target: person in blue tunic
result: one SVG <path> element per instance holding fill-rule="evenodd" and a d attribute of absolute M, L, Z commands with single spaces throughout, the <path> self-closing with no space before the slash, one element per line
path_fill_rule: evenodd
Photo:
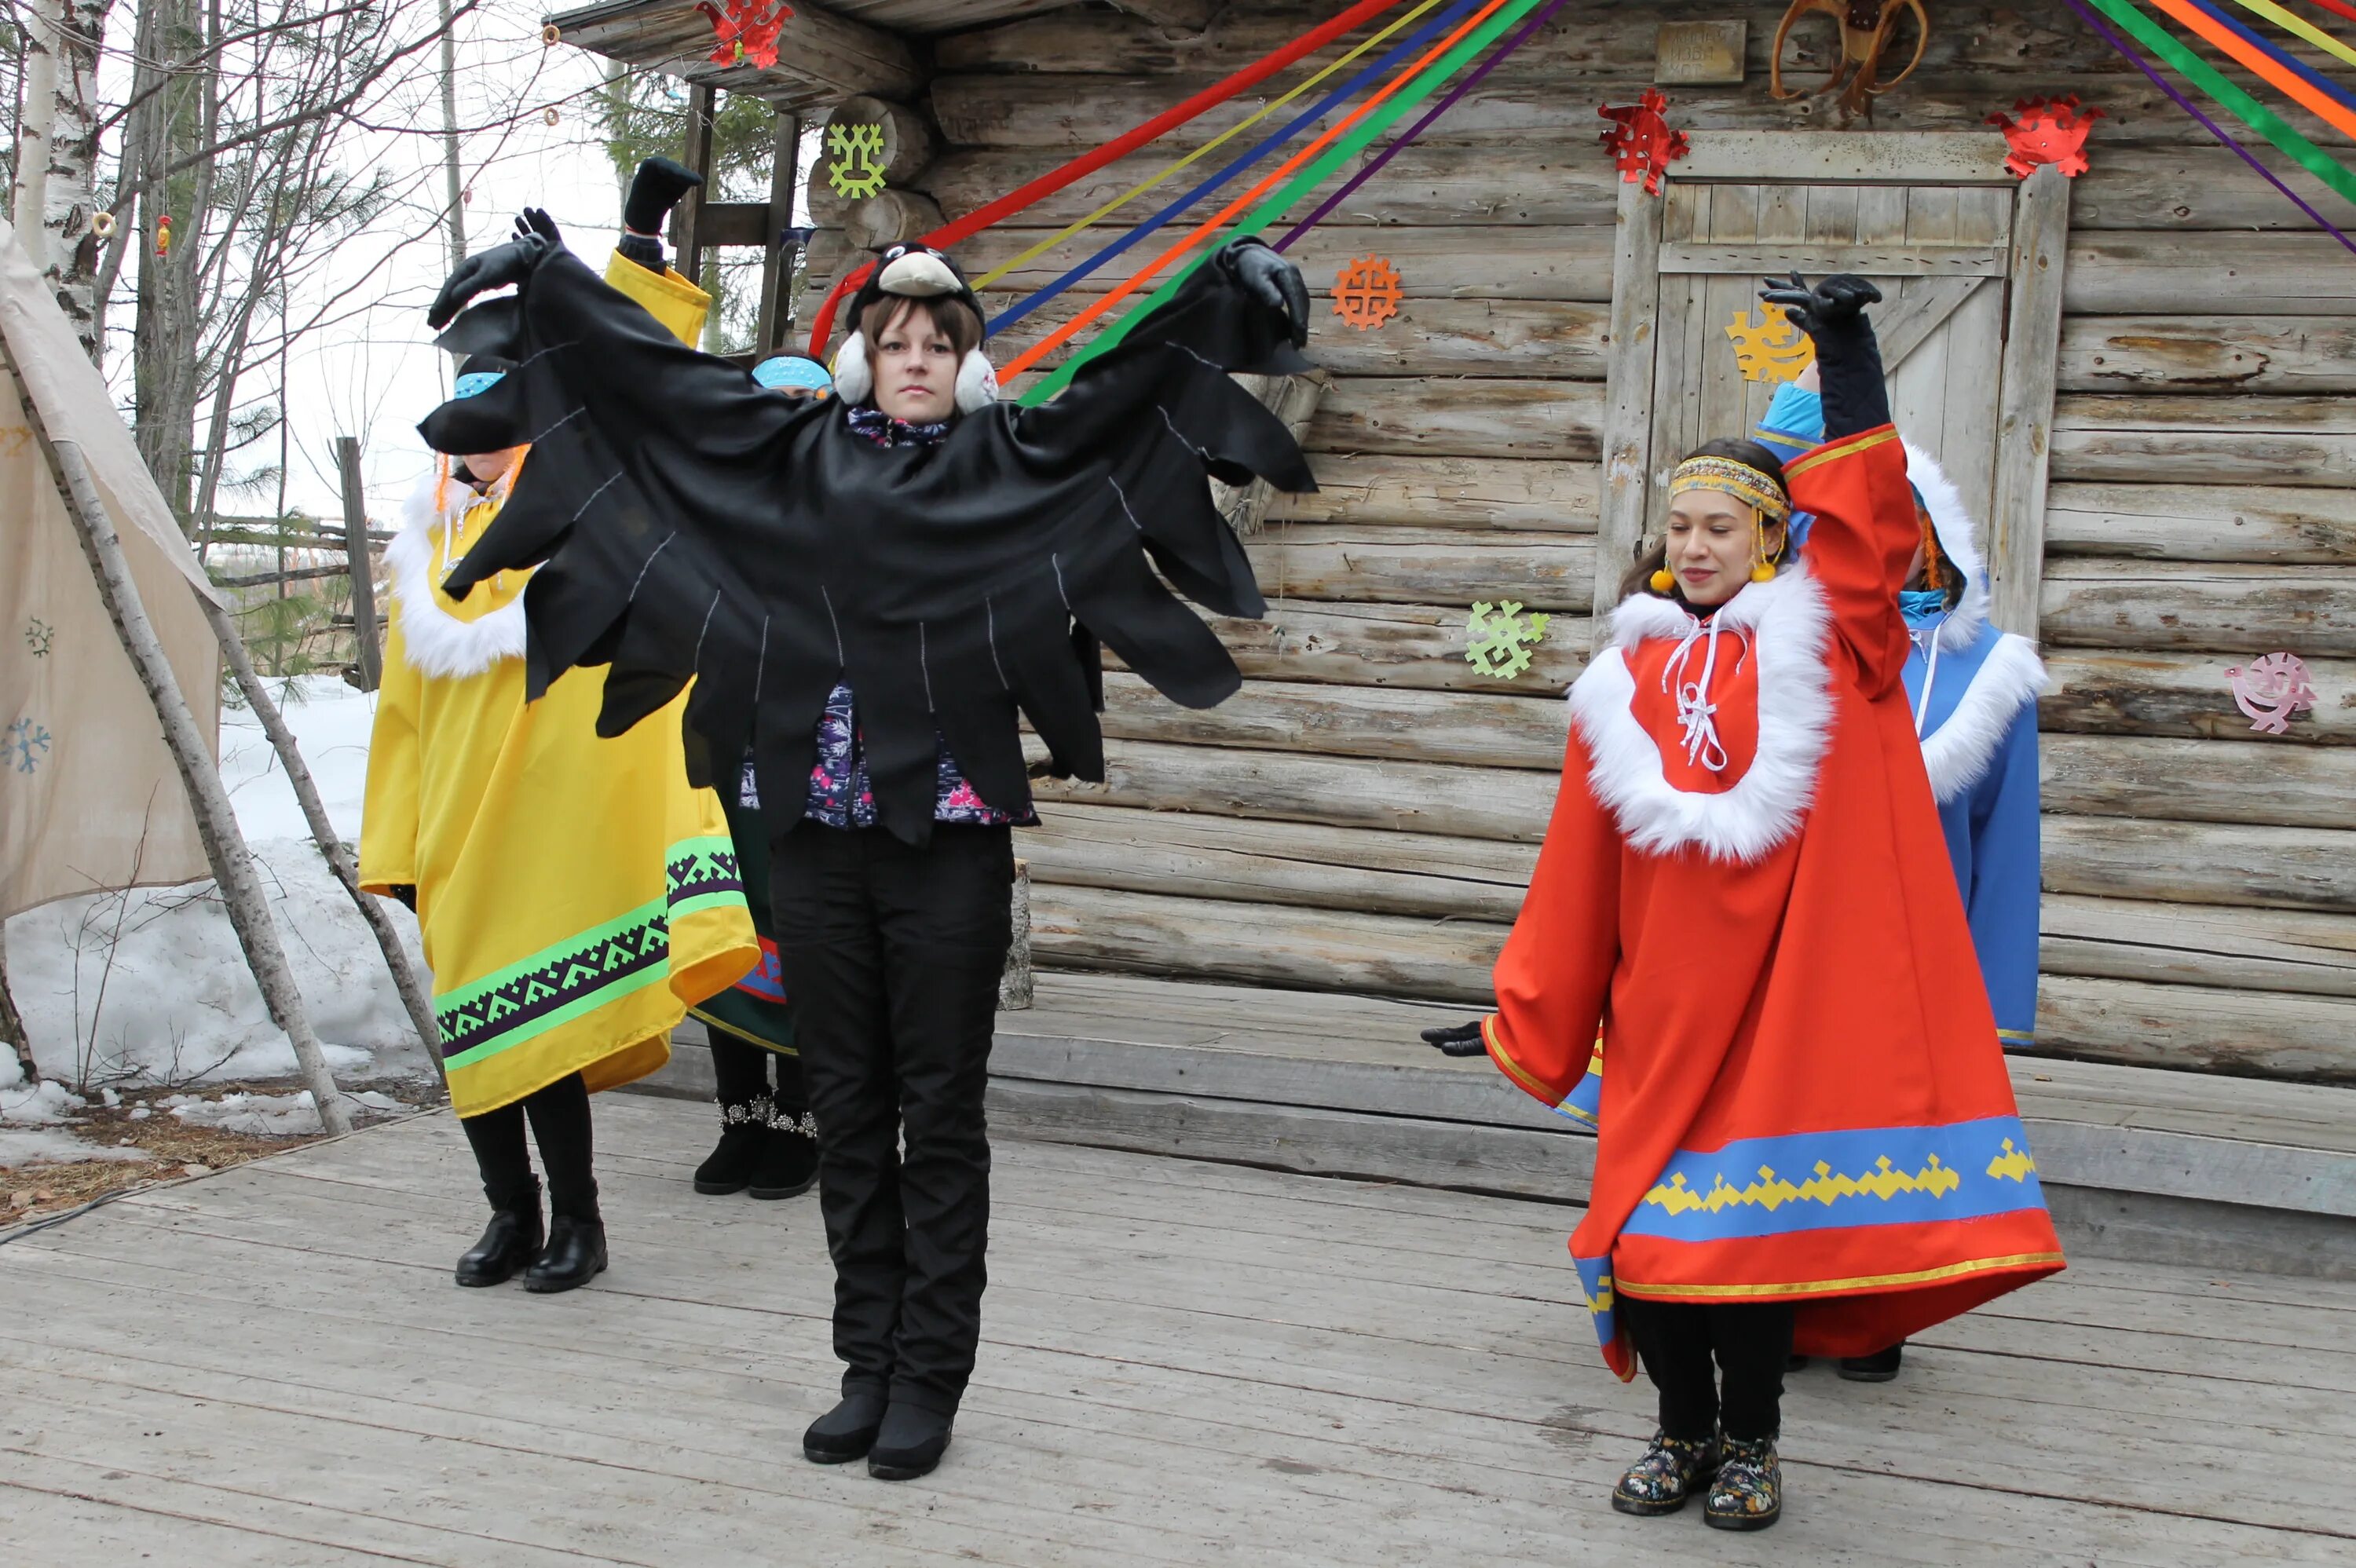
<path fill-rule="evenodd" d="M 2037 699 L 2047 679 L 2034 643 L 1990 624 L 1988 579 L 1975 524 L 1956 488 L 1927 451 L 1907 442 L 1908 474 L 1925 527 L 1916 571 L 1900 597 L 1913 643 L 1903 673 L 1925 763 L 2002 1046 L 2012 1051 L 2033 1045 L 2038 978 L 2040 880 Z M 1812 371 L 1779 389 L 1754 436 L 1786 463 L 1822 442 L 1825 421 Z M 1902 1345 L 1845 1361 L 1839 1372 L 1851 1381 L 1887 1381 L 1898 1372 Z"/>

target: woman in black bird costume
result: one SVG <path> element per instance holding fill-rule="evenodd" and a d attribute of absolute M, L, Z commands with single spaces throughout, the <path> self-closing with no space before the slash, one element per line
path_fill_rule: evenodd
<path fill-rule="evenodd" d="M 1010 938 L 1011 825 L 1033 819 L 1017 713 L 1030 721 L 1057 773 L 1103 777 L 1098 641 L 1173 700 L 1206 708 L 1237 689 L 1237 667 L 1174 588 L 1213 613 L 1254 617 L 1265 609 L 1245 554 L 1211 502 L 1207 478 L 1313 489 L 1303 458 L 1280 422 L 1226 374 L 1303 371 L 1307 296 L 1297 270 L 1254 238 L 1229 243 L 1053 402 L 1030 410 L 996 400 L 973 294 L 947 256 L 917 245 L 892 247 L 855 301 L 833 400 L 788 403 L 733 366 L 686 347 L 544 233 L 528 233 L 457 268 L 428 315 L 447 347 L 499 354 L 518 367 L 492 391 L 435 410 L 420 429 L 438 451 L 483 451 L 530 440 L 535 456 L 499 519 L 448 579 L 455 594 L 502 570 L 543 562 L 526 593 L 530 694 L 575 664 L 610 664 L 600 733 L 618 734 L 688 687 L 686 752 L 694 783 L 733 784 L 748 752 L 770 823 L 774 919 L 819 1131 L 821 1204 L 837 1276 L 834 1329 L 844 1397 L 805 1433 L 807 1457 L 905 1479 L 937 1464 L 974 1360 L 985 1272 L 989 1156 L 982 1106 L 998 980 Z M 457 313 L 478 294 L 509 283 L 517 293 Z"/>

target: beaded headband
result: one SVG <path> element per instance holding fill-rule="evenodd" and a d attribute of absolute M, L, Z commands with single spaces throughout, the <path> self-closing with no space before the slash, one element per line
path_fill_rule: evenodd
<path fill-rule="evenodd" d="M 1693 490 L 1712 490 L 1731 495 L 1758 509 L 1765 522 L 1782 524 L 1790 517 L 1790 502 L 1780 485 L 1765 472 L 1737 460 L 1715 455 L 1699 455 L 1684 460 L 1672 473 L 1667 492 L 1670 498 Z"/>

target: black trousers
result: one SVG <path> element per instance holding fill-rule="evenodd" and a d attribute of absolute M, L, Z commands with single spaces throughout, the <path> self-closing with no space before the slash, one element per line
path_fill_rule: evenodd
<path fill-rule="evenodd" d="M 593 1165 L 593 1141 L 589 1095 L 583 1079 L 577 1072 L 545 1086 L 521 1100 L 490 1112 L 461 1119 L 484 1181 L 486 1194 L 495 1209 L 519 1209 L 537 1202 L 525 1135 L 527 1116 L 547 1175 L 551 1213 L 594 1222 L 600 1216 Z"/>
<path fill-rule="evenodd" d="M 744 1104 L 766 1094 L 778 1110 L 798 1117 L 809 1107 L 800 1058 L 765 1049 L 714 1028 L 709 1031 L 710 1048 L 715 1072 L 717 1102 L 723 1106 Z"/>
<path fill-rule="evenodd" d="M 820 1203 L 837 1279 L 833 1332 L 846 1393 L 867 1391 L 937 1411 L 954 1413 L 974 1364 L 985 1275 L 990 1157 L 983 1106 L 999 983 L 1011 937 L 1012 843 L 1008 828 L 937 824 L 927 848 L 913 849 L 880 828 L 837 829 L 805 821 L 773 843 L 772 890 L 776 937 L 819 1138 Z"/>
<path fill-rule="evenodd" d="M 1783 1380 L 1793 1343 L 1794 1308 L 1787 1303 L 1697 1304 L 1652 1301 L 1622 1296 L 1614 1305 L 1659 1395 L 1659 1424 L 1666 1436 L 1690 1440 L 1708 1439 L 1722 1427 L 1727 1436 L 1748 1440 L 1774 1437 L 1779 1432 Z"/>

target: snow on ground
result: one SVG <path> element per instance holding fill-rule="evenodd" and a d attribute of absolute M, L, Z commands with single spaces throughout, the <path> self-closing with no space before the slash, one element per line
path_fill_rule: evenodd
<path fill-rule="evenodd" d="M 316 1135 L 325 1130 L 312 1093 L 307 1090 L 290 1093 L 233 1092 L 209 1100 L 194 1094 L 174 1094 L 155 1103 L 182 1123 L 250 1136 L 296 1136 Z M 403 1110 L 402 1104 L 380 1093 L 368 1091 L 344 1095 L 352 1111 L 389 1113 Z"/>
<path fill-rule="evenodd" d="M 47 1127 L 33 1128 L 0 1127 L 0 1169 L 15 1168 L 39 1164 L 57 1164 L 111 1160 L 137 1162 L 152 1157 L 138 1148 L 93 1145 L 65 1130 Z"/>
<path fill-rule="evenodd" d="M 210 881 L 58 901 L 7 921 L 10 987 L 26 1018 L 42 1074 L 81 1085 L 118 1082 L 177 1086 L 209 1080 L 289 1075 L 297 1070 L 290 1040 L 271 1021 L 214 885 Z M 432 1074 L 432 1062 L 415 1037 L 372 934 L 310 838 L 293 790 L 256 719 L 244 709 L 224 709 L 221 726 L 221 771 L 271 901 L 283 944 L 331 1066 L 340 1080 Z M 357 842 L 374 700 L 332 675 L 271 683 L 340 838 Z M 423 973 L 415 918 L 390 901 L 384 906 Z M 14 1059 L 0 1051 L 0 1093 L 19 1081 Z"/>

